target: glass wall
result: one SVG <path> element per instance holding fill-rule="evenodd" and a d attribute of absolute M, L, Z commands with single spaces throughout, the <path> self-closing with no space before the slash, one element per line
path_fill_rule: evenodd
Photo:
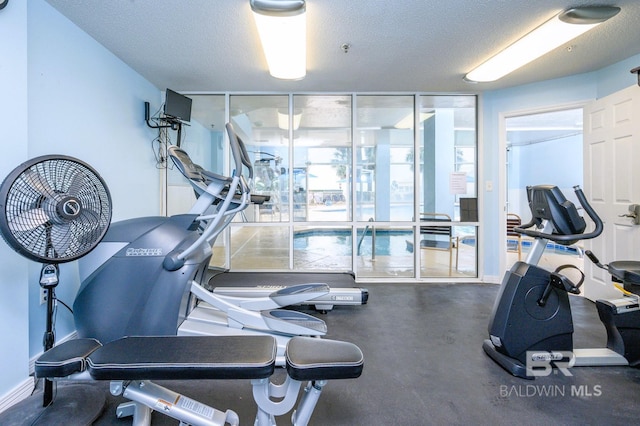
<path fill-rule="evenodd" d="M 477 276 L 477 178 L 477 149 L 476 98 L 472 96 L 419 96 L 419 128 L 417 140 L 419 159 L 418 197 L 419 201 L 420 232 L 417 244 L 421 247 L 420 277 L 457 276 Z"/>
<path fill-rule="evenodd" d="M 293 244 L 294 266 L 294 270 L 333 271 L 347 271 L 351 270 L 352 253 L 352 232 L 350 227 L 339 226 L 314 226 L 296 226 L 294 229 L 294 240 Z"/>
<path fill-rule="evenodd" d="M 290 217 L 289 200 L 289 175 L 290 171 L 289 150 L 290 146 L 288 129 L 283 126 L 287 126 L 288 96 L 284 95 L 268 96 L 254 96 L 234 95 L 229 98 L 230 119 L 236 131 L 242 138 L 253 163 L 254 176 L 252 190 L 256 194 L 269 196 L 269 200 L 263 204 L 249 207 L 246 212 L 249 222 L 288 222 Z M 283 123 L 281 116 L 286 117 Z"/>
<path fill-rule="evenodd" d="M 262 204 L 249 205 L 243 216 L 243 221 L 236 220 L 230 227 L 230 267 L 234 270 L 291 270 L 292 257 L 290 243 L 291 228 L 285 225 L 294 217 L 291 213 L 297 197 L 296 193 L 291 194 L 292 174 L 296 172 L 290 161 L 291 155 L 290 133 L 288 126 L 289 95 L 231 95 L 229 99 L 230 120 L 245 143 L 249 155 L 252 160 L 254 176 L 251 184 L 253 193 L 268 196 L 268 200 Z"/>
<path fill-rule="evenodd" d="M 238 270 L 283 270 L 335 272 L 354 271 L 357 278 L 421 280 L 477 277 L 477 155 L 476 100 L 474 96 L 396 95 L 313 95 L 299 94 L 249 95 L 194 95 L 194 119 L 182 146 L 215 172 L 229 171 L 227 139 L 223 132 L 225 118 L 232 123 L 246 144 L 254 170 L 252 192 L 270 197 L 264 204 L 249 206 L 243 215 L 238 215 L 225 234 L 215 242 L 213 265 Z M 169 212 L 178 212 L 190 205 L 185 184 L 169 171 L 168 180 L 172 189 L 168 194 Z M 209 113 L 195 113 L 201 106 Z"/>
<path fill-rule="evenodd" d="M 402 278 L 415 278 L 415 263 L 413 249 L 414 231 L 412 226 L 392 226 L 382 225 L 371 222 L 367 225 L 358 227 L 358 236 L 356 269 L 359 277 L 395 279 Z"/>
<path fill-rule="evenodd" d="M 367 96 L 356 97 L 355 155 L 356 159 L 354 192 L 355 196 L 355 217 L 358 224 L 359 248 L 356 266 L 360 275 L 372 278 L 398 277 L 411 278 L 416 276 L 414 254 L 410 251 L 414 240 L 414 231 L 411 223 L 415 217 L 414 198 L 414 96 Z M 406 226 L 393 226 L 403 222 Z"/>
<path fill-rule="evenodd" d="M 293 152 L 294 164 L 293 185 L 294 207 L 294 222 L 348 222 L 351 218 L 351 160 L 352 154 L 351 131 L 351 96 L 294 95 L 292 115 L 293 121 Z"/>
<path fill-rule="evenodd" d="M 360 221 L 411 221 L 414 216 L 414 170 L 413 166 L 414 148 L 414 104 L 414 96 L 357 96 L 356 159 L 355 192 L 357 204 L 356 219 Z"/>

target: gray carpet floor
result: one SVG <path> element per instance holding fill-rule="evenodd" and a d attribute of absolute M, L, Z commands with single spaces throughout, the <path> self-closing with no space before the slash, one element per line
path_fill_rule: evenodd
<path fill-rule="evenodd" d="M 364 372 L 360 378 L 352 380 L 330 381 L 325 388 L 311 421 L 311 425 L 536 425 L 622 425 L 637 424 L 640 417 L 640 370 L 627 367 L 583 367 L 571 369 L 572 377 L 556 374 L 530 381 L 512 377 L 483 353 L 482 342 L 487 336 L 487 323 L 499 286 L 480 284 L 371 284 L 369 304 L 355 307 L 339 307 L 321 317 L 328 323 L 328 338 L 351 341 L 361 348 L 365 357 Z M 256 413 L 249 381 L 194 381 L 160 383 L 191 398 L 220 409 L 232 409 L 240 415 L 241 424 L 252 424 Z M 576 347 L 593 347 L 605 345 L 605 332 L 598 319 L 594 303 L 573 297 Z M 114 409 L 122 399 L 108 395 L 105 410 L 95 425 L 130 425 L 130 419 L 117 420 Z M 153 425 L 174 425 L 178 422 L 154 412 Z M 279 425 L 291 425 L 290 414 L 277 418 Z M 108 394 L 108 383 L 83 384 L 101 388 Z M 66 384 L 57 387 L 58 399 L 64 394 Z M 67 416 L 65 425 L 75 424 Z"/>

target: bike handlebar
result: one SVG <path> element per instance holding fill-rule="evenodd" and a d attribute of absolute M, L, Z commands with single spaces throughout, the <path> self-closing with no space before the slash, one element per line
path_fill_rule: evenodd
<path fill-rule="evenodd" d="M 588 202 L 584 193 L 580 187 L 577 185 L 573 188 L 580 204 L 595 225 L 595 229 L 591 233 L 569 234 L 550 234 L 538 231 L 527 229 L 538 225 L 538 222 L 534 217 L 530 222 L 519 227 L 514 227 L 515 232 L 536 238 L 541 238 L 559 242 L 567 242 L 579 240 L 583 240 L 595 238 L 601 234 L 603 230 L 603 223 L 601 219 L 592 207 Z"/>

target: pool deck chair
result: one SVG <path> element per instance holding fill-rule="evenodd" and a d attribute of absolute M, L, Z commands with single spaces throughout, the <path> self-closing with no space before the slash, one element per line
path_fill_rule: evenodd
<path fill-rule="evenodd" d="M 435 224 L 431 223 L 427 225 L 420 225 L 420 233 L 422 237 L 420 244 L 420 249 L 447 251 L 449 252 L 449 277 L 452 273 L 453 253 L 455 249 L 455 268 L 458 269 L 458 253 L 459 241 L 458 237 L 453 235 L 453 228 L 450 223 L 452 218 L 448 215 L 443 213 L 421 213 L 420 218 L 421 222 L 445 222 L 448 224 Z"/>
<path fill-rule="evenodd" d="M 521 218 L 516 214 L 512 213 L 508 213 L 507 216 L 506 228 L 507 242 L 507 251 L 516 252 L 518 253 L 518 261 L 522 260 L 521 259 L 522 251 L 522 235 L 514 231 L 514 228 L 522 225 Z"/>

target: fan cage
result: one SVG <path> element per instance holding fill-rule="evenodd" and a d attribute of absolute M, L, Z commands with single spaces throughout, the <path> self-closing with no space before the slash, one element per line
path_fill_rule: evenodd
<path fill-rule="evenodd" d="M 101 177 L 88 165 L 70 157 L 54 157 L 38 161 L 22 170 L 16 169 L 18 173 L 13 182 L 4 182 L 3 186 L 10 184 L 4 204 L 2 226 L 2 235 L 9 245 L 23 255 L 35 261 L 51 263 L 62 263 L 74 260 L 88 253 L 101 241 L 109 226 L 111 218 L 111 200 L 109 191 Z M 71 197 L 80 205 L 80 212 L 77 216 L 67 217 L 60 213 L 60 202 Z M 46 217 L 42 218 L 44 212 Z"/>

